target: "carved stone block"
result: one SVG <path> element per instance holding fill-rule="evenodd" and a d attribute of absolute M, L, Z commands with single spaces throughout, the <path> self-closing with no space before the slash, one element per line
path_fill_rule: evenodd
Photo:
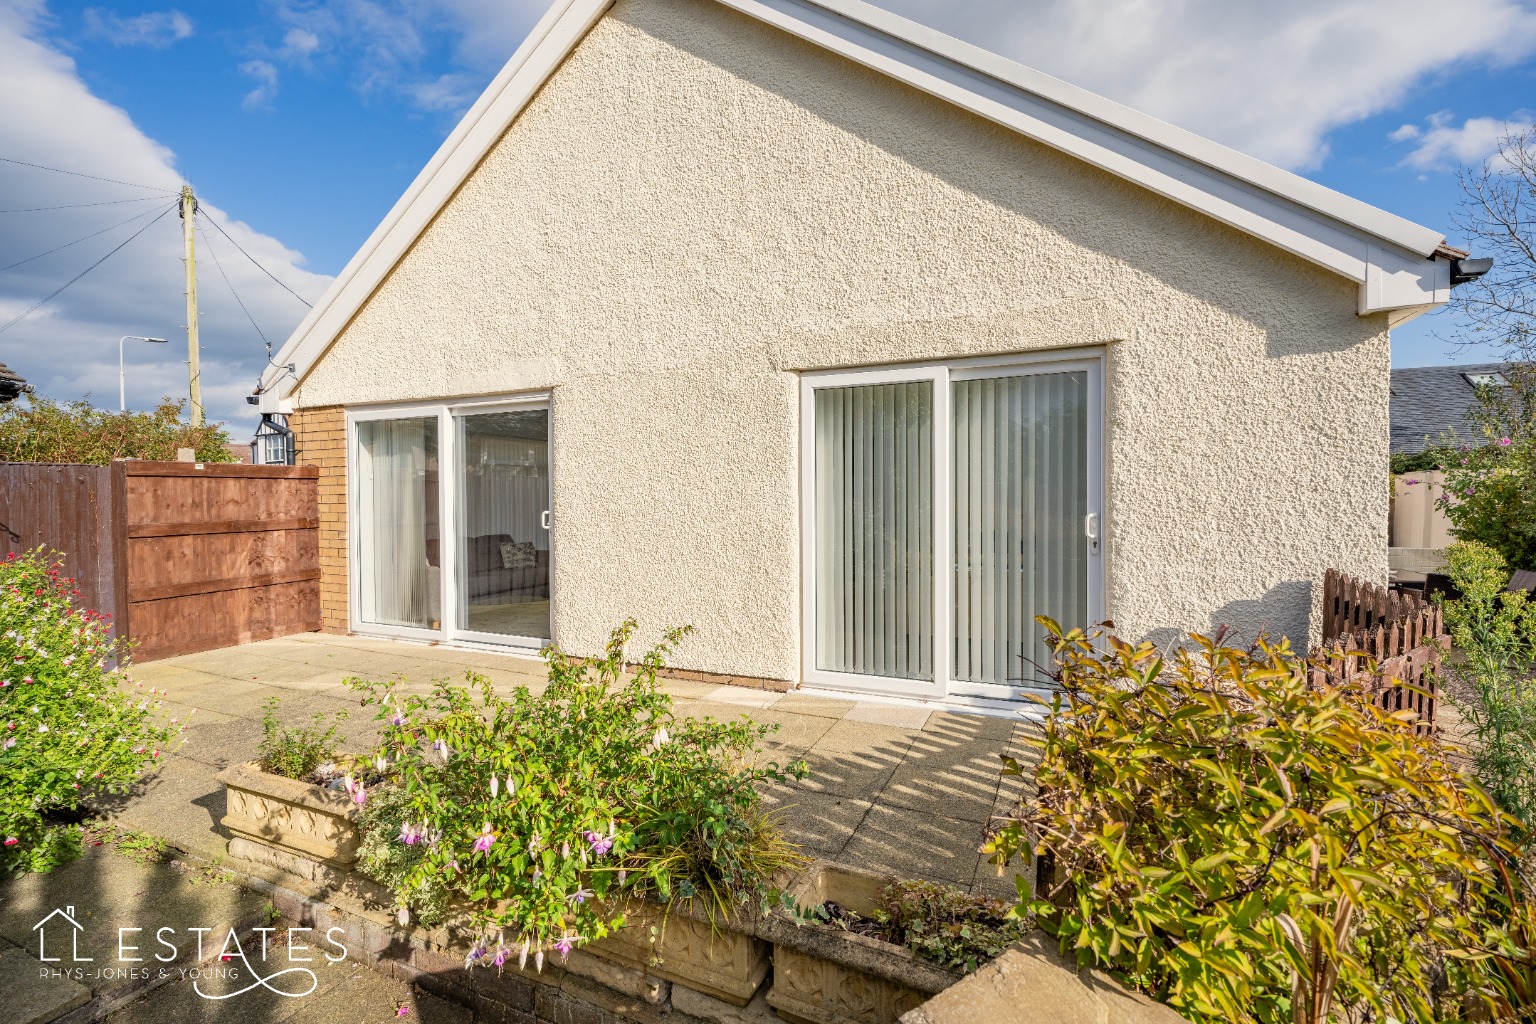
<path fill-rule="evenodd" d="M 921 959 L 903 947 L 835 928 L 811 924 L 798 926 L 777 914 L 762 930 L 774 942 L 774 983 L 766 999 L 781 1017 L 797 1024 L 893 1024 L 905 1013 L 923 1004 L 933 995 L 960 980 L 960 976 Z M 874 897 L 886 879 L 877 874 L 823 861 L 814 863 L 790 890 L 797 904 L 806 908 L 832 901 L 866 917 L 874 910 Z"/>
<path fill-rule="evenodd" d="M 674 908 L 669 915 L 665 907 L 634 901 L 621 906 L 627 922 L 618 932 L 586 947 L 593 954 L 645 972 L 739 1006 L 745 1006 L 766 978 L 769 967 L 769 945 L 751 934 L 733 928 L 725 920 L 712 921 L 685 908 Z"/>
<path fill-rule="evenodd" d="M 356 824 L 359 810 L 345 794 L 260 771 L 253 763 L 227 768 L 216 777 L 226 785 L 226 811 L 221 823 L 236 834 L 336 868 L 349 868 L 357 860 L 360 837 Z"/>

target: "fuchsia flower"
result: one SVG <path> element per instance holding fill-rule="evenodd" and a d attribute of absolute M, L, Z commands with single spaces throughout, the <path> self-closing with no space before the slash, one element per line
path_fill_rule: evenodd
<path fill-rule="evenodd" d="M 4 846 L 8 847 L 15 845 L 19 842 L 18 838 L 14 836 L 8 836 L 4 841 Z"/>
<path fill-rule="evenodd" d="M 605 836 L 592 829 L 583 834 L 594 856 L 600 858 L 606 854 L 613 847 L 613 840 L 611 836 Z"/>
<path fill-rule="evenodd" d="M 1503 438 L 1499 439 L 1498 444 L 1503 447 L 1511 446 L 1512 442 L 1512 439 L 1508 437 Z"/>
<path fill-rule="evenodd" d="M 405 719 L 403 715 L 397 712 L 391 719 L 391 724 L 398 727 L 405 725 Z"/>
<path fill-rule="evenodd" d="M 503 948 L 499 948 L 493 960 L 493 965 L 498 968 L 502 967 L 510 955 L 510 950 Z"/>
<path fill-rule="evenodd" d="M 397 920 L 400 926 L 406 926 L 409 922 L 409 910 L 405 907 L 400 907 L 397 912 Z"/>
<path fill-rule="evenodd" d="M 560 952 L 562 961 L 566 960 L 574 946 L 573 937 L 569 935 L 563 935 L 559 941 L 555 944 L 555 949 Z"/>
<path fill-rule="evenodd" d="M 478 836 L 473 845 L 475 851 L 483 853 L 488 852 L 494 842 L 496 837 L 490 826 L 489 822 L 485 822 L 482 833 Z"/>
<path fill-rule="evenodd" d="M 574 905 L 584 904 L 586 899 L 594 895 L 593 891 L 584 888 L 578 887 L 579 888 L 568 897 L 568 901 Z"/>
<path fill-rule="evenodd" d="M 400 835 L 400 839 L 406 846 L 413 846 L 423 838 L 423 831 L 416 826 L 409 823 L 403 823 L 401 827 Z"/>

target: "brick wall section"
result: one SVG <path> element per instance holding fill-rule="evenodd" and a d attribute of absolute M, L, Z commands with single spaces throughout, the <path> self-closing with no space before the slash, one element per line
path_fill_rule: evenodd
<path fill-rule="evenodd" d="M 298 410 L 288 418 L 290 427 L 294 431 L 298 465 L 312 465 L 319 468 L 318 494 L 319 524 L 320 596 L 322 627 L 325 632 L 345 634 L 349 631 L 348 607 L 346 435 L 344 409 L 339 405 Z"/>

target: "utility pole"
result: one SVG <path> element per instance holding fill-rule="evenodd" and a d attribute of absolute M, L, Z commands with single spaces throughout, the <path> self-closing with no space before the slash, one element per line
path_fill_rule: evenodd
<path fill-rule="evenodd" d="M 201 393 L 194 237 L 195 216 L 197 209 L 197 202 L 190 185 L 184 185 L 181 194 L 181 215 L 184 225 L 185 266 L 186 284 L 189 385 L 192 425 L 201 426 L 204 422 L 204 411 Z"/>

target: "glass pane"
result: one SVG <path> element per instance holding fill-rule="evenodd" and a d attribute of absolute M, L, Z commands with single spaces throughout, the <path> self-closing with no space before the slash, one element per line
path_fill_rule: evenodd
<path fill-rule="evenodd" d="M 921 382 L 819 389 L 815 393 L 815 560 L 816 667 L 821 670 L 922 680 L 933 679 L 933 541 L 932 384 Z"/>
<path fill-rule="evenodd" d="M 549 505 L 548 409 L 534 409 L 463 416 L 462 523 L 459 558 L 461 584 L 460 621 L 463 629 L 543 640 L 550 636 L 549 535 L 543 524 Z"/>
<path fill-rule="evenodd" d="M 1087 625 L 1087 554 L 1084 525 L 1087 508 L 1087 375 L 1083 371 L 980 379 L 953 383 L 954 679 L 1014 685 L 1042 682 L 1051 660 L 1035 617 L 1048 614 L 1065 628 Z"/>
<path fill-rule="evenodd" d="M 440 587 L 438 473 L 438 425 L 435 417 L 358 422 L 359 618 L 364 623 L 440 629 Z"/>

